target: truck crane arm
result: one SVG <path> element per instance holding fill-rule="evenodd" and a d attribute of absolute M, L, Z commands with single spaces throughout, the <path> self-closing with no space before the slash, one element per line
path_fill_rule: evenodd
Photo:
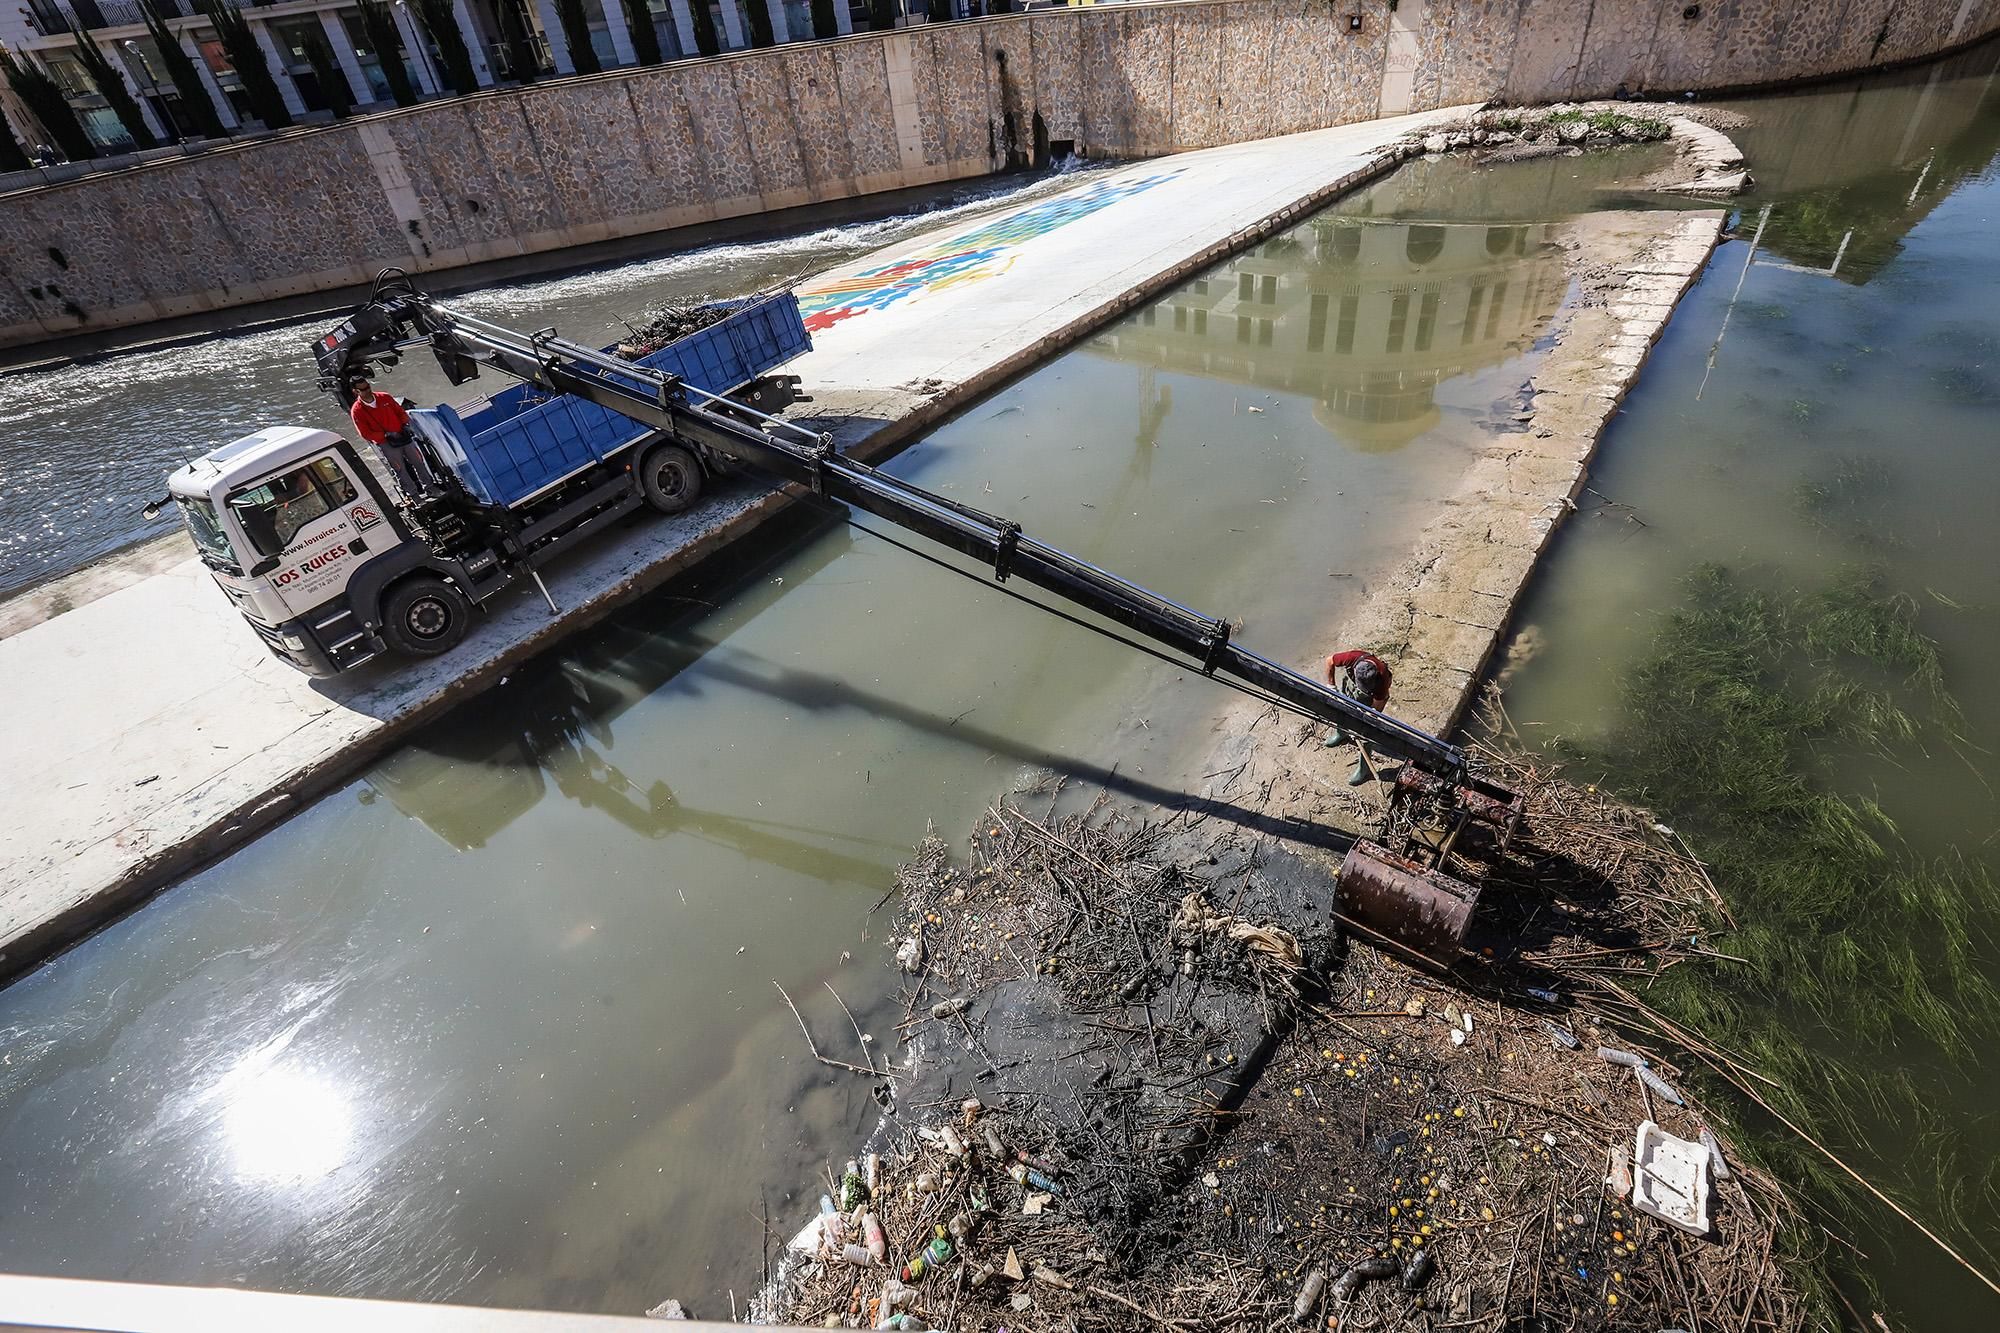
<path fill-rule="evenodd" d="M 345 397 L 347 377 L 377 361 L 391 364 L 406 350 L 427 346 L 453 384 L 463 384 L 486 365 L 552 393 L 571 394 L 728 456 L 782 482 L 860 509 L 983 564 L 999 584 L 1017 578 L 1118 624 L 1190 660 L 1203 674 L 1222 674 L 1320 721 L 1337 725 L 1430 776 L 1421 785 L 1456 797 L 1453 803 L 1485 822 L 1510 825 L 1520 806 L 1513 793 L 1469 773 L 1464 750 L 1236 644 L 1229 620 L 1204 615 L 1028 535 L 1017 524 L 925 490 L 837 453 L 827 437 L 686 384 L 679 378 L 557 336 L 553 328 L 524 334 L 451 309 L 398 279 L 379 284 L 375 297 L 317 345 L 324 387 Z"/>

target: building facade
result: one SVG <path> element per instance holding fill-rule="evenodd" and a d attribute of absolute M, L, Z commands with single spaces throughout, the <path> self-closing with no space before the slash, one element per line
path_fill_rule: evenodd
<path fill-rule="evenodd" d="M 377 50 L 354 0 L 230 0 L 247 18 L 291 116 L 308 122 L 329 116 L 338 101 L 360 112 L 393 107 L 385 61 L 399 62 L 420 99 L 451 96 L 442 58 L 407 0 L 388 0 L 399 39 L 398 50 Z M 77 56 L 78 32 L 111 57 L 155 138 L 169 144 L 195 137 L 197 121 L 181 100 L 136 0 L 26 0 L 0 16 L 0 45 L 43 66 L 62 88 L 92 140 L 107 154 L 133 147 L 130 134 L 91 82 Z M 452 9 L 480 87 L 509 86 L 523 81 L 503 25 L 518 15 L 537 65 L 529 78 L 560 77 L 577 71 L 554 0 L 452 0 Z M 642 0 L 664 61 L 698 54 L 694 5 L 704 5 L 722 52 L 754 45 L 750 6 L 760 6 L 776 43 L 815 39 L 810 0 Z M 153 8 L 191 57 L 226 130 L 235 134 L 260 129 L 237 70 L 210 21 L 193 0 L 153 0 Z M 592 50 L 602 70 L 638 65 L 631 20 L 623 0 L 584 0 Z M 1009 0 L 889 0 L 899 22 L 952 17 L 1015 7 Z M 33 146 L 50 141 L 26 107 L 0 84 L 0 100 L 20 142 Z M 867 0 L 832 0 L 837 34 L 869 31 L 875 7 Z M 323 39 L 335 57 L 344 89 L 325 89 L 310 57 L 314 36 Z"/>

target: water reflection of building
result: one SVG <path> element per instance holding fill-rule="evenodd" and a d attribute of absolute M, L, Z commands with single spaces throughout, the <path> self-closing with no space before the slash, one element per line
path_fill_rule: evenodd
<path fill-rule="evenodd" d="M 1547 224 L 1490 226 L 1396 223 L 1340 218 L 1320 220 L 1243 253 L 1092 341 L 1092 350 L 1151 368 L 1190 373 L 1314 397 L 1316 419 L 1339 438 L 1366 450 L 1396 449 L 1429 428 L 1438 418 L 1434 391 L 1445 380 L 1498 363 L 1529 345 L 1560 305 L 1567 282 Z"/>

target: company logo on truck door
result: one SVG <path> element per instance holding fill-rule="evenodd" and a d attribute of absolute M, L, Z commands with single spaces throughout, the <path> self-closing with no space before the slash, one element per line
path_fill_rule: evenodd
<path fill-rule="evenodd" d="M 314 553 L 298 564 L 273 576 L 273 583 L 282 588 L 308 575 L 325 568 L 348 554 L 348 546 L 343 542 Z"/>
<path fill-rule="evenodd" d="M 347 511 L 357 531 L 365 531 L 382 522 L 379 514 L 370 506 L 363 504 L 355 504 Z"/>

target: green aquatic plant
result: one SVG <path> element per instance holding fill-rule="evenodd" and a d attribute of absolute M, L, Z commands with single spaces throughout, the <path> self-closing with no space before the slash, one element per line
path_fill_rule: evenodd
<path fill-rule="evenodd" d="M 1884 497 L 1895 487 L 1895 474 L 1884 461 L 1867 455 L 1845 454 L 1832 459 L 1831 466 L 1822 468 L 1802 479 L 1793 490 L 1793 510 L 1816 530 L 1877 550 L 1898 548 L 1907 545 L 1882 518 Z"/>
<path fill-rule="evenodd" d="M 1983 869 L 1957 856 L 1925 861 L 1908 848 L 1879 804 L 1836 784 L 1842 752 L 1861 748 L 1883 756 L 1950 736 L 1958 718 L 1936 643 L 1920 626 L 1926 605 L 1888 586 L 1878 570 L 1852 567 L 1812 590 L 1774 590 L 1719 566 L 1704 565 L 1687 576 L 1684 603 L 1663 619 L 1651 651 L 1625 677 L 1620 718 L 1606 742 L 1586 757 L 1608 782 L 1672 820 L 1701 850 L 1741 924 L 1710 923 L 1727 941 L 1714 946 L 1741 963 L 1719 970 L 1669 969 L 1647 993 L 1647 1003 L 1773 1082 L 1757 1092 L 1791 1120 L 1834 1142 L 1860 1143 L 1862 1119 L 1910 1125 L 1943 1179 L 1984 1181 L 1943 1193 L 1970 1212 L 1992 1207 L 1992 1166 L 1964 1159 L 1963 1135 L 1940 1123 L 1907 1069 L 1914 1060 L 1966 1060 L 2000 1028 L 2000 995 L 1982 963 L 1992 959 L 2000 893 Z M 1855 1185 L 1811 1148 L 1785 1135 L 1750 1135 L 1745 1146 L 1769 1167 L 1832 1197 L 1857 1198 Z"/>
<path fill-rule="evenodd" d="M 1954 365 L 1936 368 L 1930 372 L 1929 381 L 1940 396 L 1953 403 L 1968 406 L 1988 406 L 2000 401 L 2000 389 L 1996 389 L 1993 379 L 1981 366 Z"/>

